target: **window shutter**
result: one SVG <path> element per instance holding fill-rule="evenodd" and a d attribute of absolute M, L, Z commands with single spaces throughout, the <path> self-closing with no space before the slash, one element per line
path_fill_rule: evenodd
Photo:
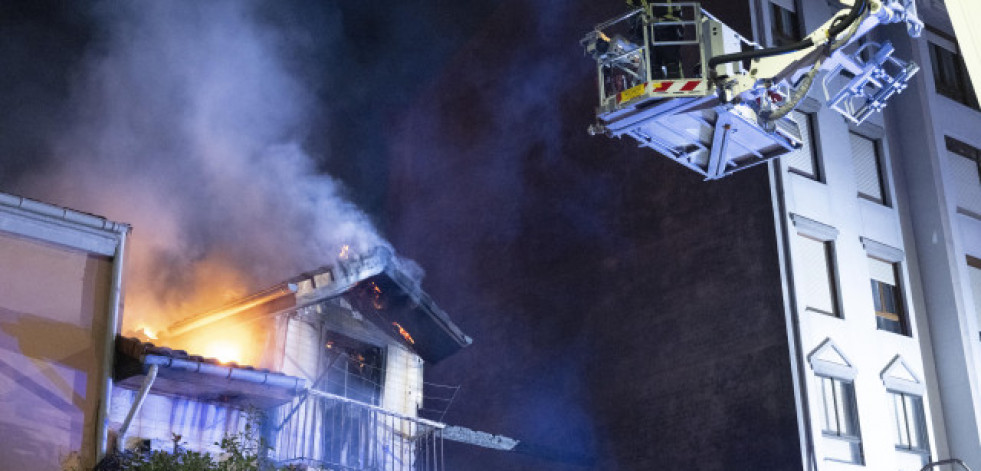
<path fill-rule="evenodd" d="M 801 287 L 807 307 L 830 314 L 835 314 L 834 297 L 832 293 L 829 251 L 826 243 L 799 235 L 799 255 L 802 286 Z"/>
<path fill-rule="evenodd" d="M 975 214 L 981 214 L 981 177 L 979 177 L 979 169 L 978 162 L 968 158 L 949 152 L 948 153 L 948 158 L 954 178 L 957 195 L 957 203 L 958 207 L 965 209 Z"/>
<path fill-rule="evenodd" d="M 817 178 L 817 168 L 815 168 L 814 150 L 812 146 L 811 137 L 811 121 L 809 115 L 798 111 L 793 111 L 790 115 L 791 119 L 798 124 L 802 141 L 802 147 L 789 153 L 783 158 L 787 161 L 788 167 L 795 170 L 800 173 L 813 178 Z"/>
<path fill-rule="evenodd" d="M 874 280 L 893 286 L 898 286 L 893 264 L 869 257 L 869 267 L 870 277 Z"/>
<path fill-rule="evenodd" d="M 880 202 L 884 201 L 875 146 L 875 142 L 869 139 L 851 132 L 850 136 L 851 146 L 857 186 L 860 194 Z"/>
<path fill-rule="evenodd" d="M 970 266 L 968 268 L 974 299 L 975 309 L 977 313 L 979 323 L 981 323 L 981 268 Z"/>

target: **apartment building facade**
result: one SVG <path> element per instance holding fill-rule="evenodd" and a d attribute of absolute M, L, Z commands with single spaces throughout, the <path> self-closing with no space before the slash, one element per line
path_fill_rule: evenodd
<path fill-rule="evenodd" d="M 914 245 L 922 299 L 914 299 L 920 303 L 930 332 L 936 379 L 935 422 L 949 456 L 963 459 L 974 469 L 981 467 L 981 384 L 979 378 L 981 291 L 981 179 L 979 172 L 981 112 L 942 1 L 934 0 L 920 3 L 920 11 L 927 27 L 921 40 L 897 42 L 909 56 L 923 66 L 922 76 L 897 103 L 889 139 L 901 150 L 898 160 L 905 178 L 909 204 L 908 230 Z"/>
<path fill-rule="evenodd" d="M 958 458 L 976 469 L 981 465 L 978 411 L 978 302 L 981 298 L 981 180 L 978 173 L 981 117 L 941 2 L 933 1 L 919 7 L 927 30 L 921 39 L 909 39 L 901 26 L 875 33 L 864 41 L 892 40 L 900 57 L 916 62 L 922 68 L 906 91 L 892 100 L 885 112 L 856 126 L 823 105 L 824 93 L 818 85 L 791 117 L 801 126 L 804 147 L 773 162 L 771 184 L 783 270 L 788 332 L 795 378 L 804 469 L 841 470 L 856 468 L 914 470 L 941 459 Z M 760 0 L 753 8 L 756 39 L 776 45 L 816 29 L 841 7 L 824 1 Z"/>

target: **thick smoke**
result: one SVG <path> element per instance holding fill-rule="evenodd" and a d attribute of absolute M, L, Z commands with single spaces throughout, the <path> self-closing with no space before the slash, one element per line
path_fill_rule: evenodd
<path fill-rule="evenodd" d="M 313 98 L 282 60 L 294 51 L 287 37 L 263 22 L 251 2 L 221 1 L 112 2 L 100 4 L 95 12 L 101 34 L 90 48 L 72 94 L 73 127 L 55 142 L 53 164 L 22 181 L 32 196 L 127 222 L 135 226 L 128 257 L 126 298 L 127 330 L 145 321 L 156 327 L 187 313 L 219 305 L 252 290 L 333 261 L 347 244 L 355 254 L 385 243 L 365 215 L 344 198 L 336 180 L 317 173 L 314 162 L 300 144 L 306 135 Z"/>

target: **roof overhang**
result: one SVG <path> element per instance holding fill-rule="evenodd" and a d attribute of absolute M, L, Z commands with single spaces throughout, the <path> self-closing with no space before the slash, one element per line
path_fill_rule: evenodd
<path fill-rule="evenodd" d="M 380 268 L 373 271 L 342 292 L 341 296 L 368 320 L 391 335 L 398 342 L 416 353 L 424 360 L 431 363 L 437 363 L 472 343 L 472 339 L 466 335 L 452 322 L 447 313 L 437 306 L 430 296 L 421 289 L 417 281 L 412 279 L 389 251 L 378 251 L 377 256 L 385 258 L 384 263 L 372 265 Z"/>
<path fill-rule="evenodd" d="M 145 343 L 133 338 L 116 337 L 116 355 L 113 376 L 116 385 L 128 389 L 139 389 L 151 366 L 158 365 L 158 373 L 151 390 L 153 394 L 181 397 L 209 403 L 218 403 L 236 407 L 253 407 L 265 409 L 290 401 L 306 388 L 306 380 L 267 370 L 233 364 L 224 364 L 212 359 L 189 355 L 184 350 L 174 350 Z"/>

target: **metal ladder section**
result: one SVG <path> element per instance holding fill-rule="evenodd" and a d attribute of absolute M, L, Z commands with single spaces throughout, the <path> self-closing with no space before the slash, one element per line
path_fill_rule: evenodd
<path fill-rule="evenodd" d="M 856 125 L 860 124 L 872 114 L 882 111 L 890 97 L 906 88 L 910 79 L 920 69 L 916 63 L 903 61 L 892 56 L 894 48 L 889 41 L 881 43 L 870 42 L 862 45 L 850 54 L 838 54 L 837 62 L 824 77 L 823 82 L 824 91 L 828 106 L 844 116 Z M 830 91 L 844 80 L 848 81 L 835 94 Z"/>

